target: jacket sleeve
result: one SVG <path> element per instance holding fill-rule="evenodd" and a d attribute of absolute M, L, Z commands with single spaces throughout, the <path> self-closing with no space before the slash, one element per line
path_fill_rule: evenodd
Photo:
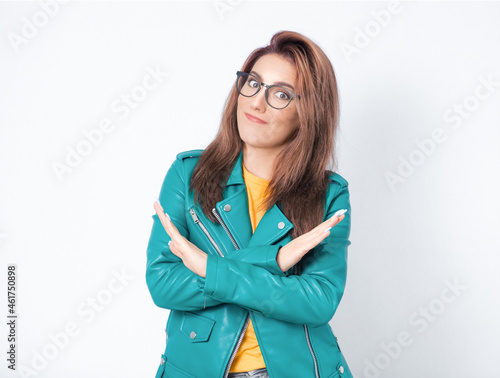
<path fill-rule="evenodd" d="M 259 245 L 247 248 L 240 249 L 232 251 L 229 255 L 225 256 L 225 259 L 235 260 L 263 268 L 276 275 L 284 276 L 285 274 L 281 270 L 276 260 L 279 249 L 287 242 L 281 242 L 271 245 Z"/>
<path fill-rule="evenodd" d="M 347 209 L 344 219 L 330 230 L 330 235 L 305 255 L 301 261 L 302 275 L 293 275 L 275 274 L 262 267 L 235 260 L 221 258 L 213 255 L 208 255 L 206 278 L 198 277 L 199 291 L 215 299 L 236 304 L 275 319 L 313 326 L 320 326 L 329 322 L 333 316 L 342 298 L 346 282 L 348 246 L 350 245 L 351 211 L 347 181 L 342 184 L 334 183 L 333 196 L 327 200 L 325 220 L 341 209 Z"/>
<path fill-rule="evenodd" d="M 173 254 L 167 243 L 172 239 L 166 232 L 158 216 L 154 213 L 152 229 L 147 249 L 146 282 L 154 303 L 159 307 L 168 309 L 188 311 L 194 311 L 221 304 L 222 302 L 213 297 L 205 296 L 199 291 L 197 281 L 198 276 L 186 267 L 180 258 Z M 182 235 L 189 240 L 189 233 L 186 222 L 185 205 L 185 185 L 182 160 L 177 158 L 171 166 L 166 175 L 161 188 L 159 199 L 162 206 Z"/>

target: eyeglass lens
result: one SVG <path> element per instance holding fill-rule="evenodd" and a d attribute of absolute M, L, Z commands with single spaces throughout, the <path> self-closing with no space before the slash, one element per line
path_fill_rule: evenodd
<path fill-rule="evenodd" d="M 254 95 L 258 92 L 261 87 L 261 83 L 257 78 L 250 74 L 244 73 L 239 76 L 237 80 L 237 89 L 243 96 L 250 97 Z M 290 102 L 292 98 L 290 94 L 285 88 L 277 86 L 272 86 L 268 91 L 267 101 L 269 105 L 273 107 L 278 109 L 286 107 Z"/>

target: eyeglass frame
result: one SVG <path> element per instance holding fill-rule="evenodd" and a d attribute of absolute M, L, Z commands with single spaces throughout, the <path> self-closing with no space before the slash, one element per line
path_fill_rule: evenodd
<path fill-rule="evenodd" d="M 285 109 L 291 103 L 294 98 L 300 99 L 300 95 L 296 95 L 295 93 L 288 89 L 282 86 L 278 85 L 269 85 L 262 82 L 253 74 L 241 71 L 237 71 L 237 80 L 236 78 L 235 86 L 239 94 L 245 97 L 252 97 L 259 93 L 263 85 L 265 88 L 265 95 L 266 103 L 273 108 L 279 110 Z M 273 87 L 277 87 L 282 89 L 286 91 L 291 97 L 287 105 L 281 108 L 277 108 L 271 105 L 268 100 L 269 95 L 268 94 L 269 89 Z M 259 84 L 257 91 L 252 95 L 248 96 L 241 93 L 238 87 L 238 81 L 242 74 L 248 75 L 255 79 Z"/>

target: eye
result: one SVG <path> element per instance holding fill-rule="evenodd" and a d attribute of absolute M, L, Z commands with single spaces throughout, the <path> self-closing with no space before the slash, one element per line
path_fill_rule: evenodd
<path fill-rule="evenodd" d="M 275 94 L 276 97 L 281 100 L 289 100 L 290 98 L 289 94 L 283 91 L 277 91 Z"/>
<path fill-rule="evenodd" d="M 259 84 L 256 80 L 249 78 L 247 82 L 248 85 L 253 88 L 257 88 Z"/>

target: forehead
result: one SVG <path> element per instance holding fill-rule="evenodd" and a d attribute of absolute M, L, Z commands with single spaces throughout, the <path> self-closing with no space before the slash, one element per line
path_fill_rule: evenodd
<path fill-rule="evenodd" d="M 256 72 L 261 76 L 263 81 L 270 84 L 276 81 L 283 81 L 295 85 L 297 74 L 295 66 L 287 60 L 275 54 L 268 54 L 259 58 L 251 70 Z"/>

